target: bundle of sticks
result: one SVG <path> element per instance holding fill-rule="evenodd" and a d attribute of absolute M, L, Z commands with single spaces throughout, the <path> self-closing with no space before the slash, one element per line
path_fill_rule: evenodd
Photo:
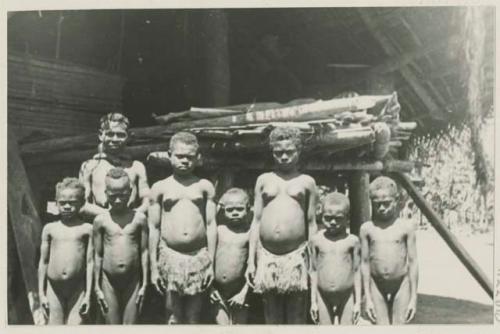
<path fill-rule="evenodd" d="M 274 103 L 242 105 L 219 108 L 192 108 L 187 111 L 156 117 L 156 121 L 161 124 L 151 127 L 131 129 L 131 138 L 127 149 L 130 156 L 136 159 L 143 159 L 149 156 L 150 160 L 158 162 L 168 161 L 168 141 L 175 132 L 185 130 L 195 133 L 199 139 L 205 162 L 215 164 L 230 161 L 236 163 L 250 159 L 263 159 L 268 148 L 267 137 L 273 128 L 281 126 L 292 126 L 301 129 L 304 145 L 304 154 L 314 159 L 327 160 L 339 152 L 356 151 L 358 156 L 373 161 L 383 161 L 389 152 L 397 150 L 416 127 L 416 123 L 400 122 L 399 117 L 400 107 L 397 98 L 397 93 L 391 95 L 375 96 L 363 96 L 317 101 L 305 100 L 293 101 L 285 105 Z M 58 139 L 23 145 L 21 149 L 26 164 L 33 165 L 55 162 L 71 162 L 92 156 L 96 153 L 97 135 L 92 135 Z"/>

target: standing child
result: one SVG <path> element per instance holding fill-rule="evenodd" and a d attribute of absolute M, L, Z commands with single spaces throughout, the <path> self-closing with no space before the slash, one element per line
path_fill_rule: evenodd
<path fill-rule="evenodd" d="M 170 159 L 173 170 L 173 175 L 154 184 L 152 188 L 151 203 L 149 212 L 150 236 L 151 280 L 158 291 L 167 290 L 167 310 L 174 312 L 169 320 L 170 323 L 185 323 L 194 324 L 199 323 L 202 310 L 203 298 L 214 277 L 213 265 L 217 240 L 217 229 L 215 218 L 214 188 L 210 181 L 198 178 L 193 172 L 200 158 L 198 141 L 193 134 L 185 132 L 179 132 L 172 137 L 170 143 Z"/>
<path fill-rule="evenodd" d="M 243 190 L 239 188 L 232 188 L 225 192 L 219 202 L 222 220 L 219 224 L 218 228 L 218 239 L 215 260 L 215 282 L 211 295 L 211 300 L 214 304 L 215 316 L 216 323 L 221 325 L 242 324 L 246 324 L 248 316 L 248 306 L 245 302 L 246 296 L 249 288 L 245 280 L 246 261 L 248 257 L 250 218 L 250 206 L 248 194 Z"/>
<path fill-rule="evenodd" d="M 350 206 L 348 198 L 340 193 L 330 193 L 322 200 L 322 212 L 321 217 L 325 230 L 318 232 L 311 242 L 312 257 L 311 292 L 311 315 L 314 321 L 323 324 L 334 324 L 336 317 L 341 325 L 355 324 L 359 321 L 361 298 L 361 277 L 359 268 L 360 262 L 360 243 L 357 236 L 348 234 L 346 230 Z"/>
<path fill-rule="evenodd" d="M 130 180 L 127 172 L 120 168 L 115 168 L 108 171 L 105 180 L 107 201 L 111 204 L 109 211 L 96 217 L 94 221 L 93 234 L 95 249 L 95 275 L 97 300 L 107 324 L 135 324 L 142 305 L 148 278 L 148 232 L 147 219 L 143 213 L 130 209 L 127 205 L 131 192 Z"/>
<path fill-rule="evenodd" d="M 257 179 L 255 189 L 254 219 L 252 224 L 248 264 L 246 275 L 249 284 L 254 284 L 254 291 L 263 295 L 264 313 L 266 324 L 306 324 L 309 268 L 308 241 L 317 232 L 316 217 L 316 203 L 317 193 L 315 181 L 312 177 L 299 173 L 298 166 L 301 145 L 301 134 L 299 129 L 292 127 L 277 127 L 270 133 L 269 142 L 276 165 L 275 171 L 262 174 Z"/>
<path fill-rule="evenodd" d="M 39 293 L 42 306 L 48 317 L 48 323 L 52 325 L 57 324 L 66 324 L 77 325 L 82 324 L 84 316 L 88 313 L 93 269 L 92 225 L 84 222 L 79 218 L 78 214 L 84 203 L 85 188 L 76 178 L 66 178 L 56 186 L 56 200 L 60 215 L 60 221 L 49 223 L 42 230 L 41 255 L 38 272 L 39 280 Z"/>
<path fill-rule="evenodd" d="M 418 267 L 416 245 L 416 228 L 410 221 L 399 218 L 398 191 L 396 183 L 388 177 L 378 177 L 371 183 L 369 191 L 372 205 L 372 221 L 367 222 L 362 225 L 360 231 L 362 250 L 362 261 L 361 268 L 366 299 L 366 309 L 369 319 L 375 324 L 401 324 L 410 322 L 415 317 L 417 301 Z"/>
<path fill-rule="evenodd" d="M 115 167 L 122 167 L 127 173 L 129 177 L 131 185 L 131 194 L 128 200 L 128 206 L 134 208 L 144 213 L 147 213 L 149 189 L 145 167 L 140 161 L 132 161 L 125 153 L 125 148 L 129 135 L 128 131 L 129 123 L 128 119 L 123 115 L 119 113 L 109 113 L 100 119 L 99 142 L 100 152 L 93 157 L 82 164 L 80 170 L 80 181 L 84 183 L 85 187 L 85 198 L 87 202 L 84 211 L 91 213 L 102 213 L 106 212 L 100 208 L 109 208 L 108 200 L 105 191 L 105 181 L 108 171 Z"/>

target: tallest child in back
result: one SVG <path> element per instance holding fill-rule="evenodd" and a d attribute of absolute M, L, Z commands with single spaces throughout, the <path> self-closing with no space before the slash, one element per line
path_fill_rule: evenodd
<path fill-rule="evenodd" d="M 99 136 L 100 146 L 103 150 L 90 159 L 81 164 L 79 179 L 85 185 L 85 197 L 87 202 L 83 211 L 94 215 L 107 212 L 101 208 L 109 208 L 108 200 L 105 192 L 106 188 L 106 176 L 109 171 L 116 167 L 120 167 L 124 169 L 129 177 L 131 185 L 131 193 L 128 203 L 128 207 L 132 208 L 144 213 L 147 213 L 149 189 L 145 167 L 140 161 L 132 160 L 128 157 L 125 151 L 126 146 L 129 136 L 129 119 L 120 113 L 109 113 L 101 118 L 100 123 Z"/>
<path fill-rule="evenodd" d="M 173 170 L 173 175 L 154 184 L 151 193 L 151 202 L 149 212 L 150 236 L 151 279 L 158 291 L 166 288 L 168 294 L 169 306 L 173 313 L 169 322 L 195 324 L 200 322 L 204 293 L 210 285 L 214 277 L 214 271 L 213 267 L 217 238 L 217 230 L 215 218 L 214 188 L 210 181 L 196 177 L 193 173 L 200 157 L 198 141 L 194 135 L 186 132 L 179 132 L 172 137 L 170 143 L 170 159 Z"/>
<path fill-rule="evenodd" d="M 315 234 L 317 229 L 315 216 L 317 192 L 315 182 L 313 178 L 298 171 L 298 164 L 301 145 L 300 130 L 292 127 L 278 127 L 271 132 L 269 140 L 276 167 L 275 171 L 263 174 L 258 177 L 255 188 L 254 220 L 252 224 L 248 264 L 246 276 L 250 284 L 254 283 L 254 291 L 263 295 L 265 321 L 270 324 L 306 324 L 309 267 L 308 242 Z"/>

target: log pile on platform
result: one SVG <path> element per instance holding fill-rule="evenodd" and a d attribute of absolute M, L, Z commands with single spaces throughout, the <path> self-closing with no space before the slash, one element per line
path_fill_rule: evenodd
<path fill-rule="evenodd" d="M 155 117 L 160 125 L 143 128 L 131 129 L 131 138 L 128 144 L 127 152 L 133 159 L 144 159 L 152 152 L 167 152 L 170 137 L 177 131 L 185 130 L 195 133 L 199 139 L 203 155 L 204 168 L 215 169 L 221 166 L 234 166 L 251 169 L 269 168 L 271 164 L 267 138 L 273 128 L 281 126 L 294 126 L 301 130 L 304 142 L 303 159 L 305 169 L 351 170 L 381 170 L 391 165 L 393 169 L 411 169 L 412 165 L 404 162 L 389 165 L 391 152 L 395 152 L 410 135 L 416 124 L 400 122 L 397 93 L 391 95 L 377 96 L 360 96 L 320 101 L 304 100 L 293 101 L 283 105 L 272 103 L 233 106 L 215 109 L 205 108 L 196 108 L 175 114 Z M 97 134 L 57 139 L 22 145 L 23 159 L 28 166 L 43 165 L 57 163 L 76 163 L 92 157 L 97 151 Z M 167 153 L 154 153 L 149 157 L 152 162 L 168 162 Z"/>

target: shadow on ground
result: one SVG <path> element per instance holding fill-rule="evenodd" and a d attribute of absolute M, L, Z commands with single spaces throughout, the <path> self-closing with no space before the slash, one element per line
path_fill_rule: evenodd
<path fill-rule="evenodd" d="M 416 317 L 412 323 L 415 324 L 493 324 L 493 306 L 470 301 L 432 295 L 419 294 L 418 299 L 418 307 Z"/>

